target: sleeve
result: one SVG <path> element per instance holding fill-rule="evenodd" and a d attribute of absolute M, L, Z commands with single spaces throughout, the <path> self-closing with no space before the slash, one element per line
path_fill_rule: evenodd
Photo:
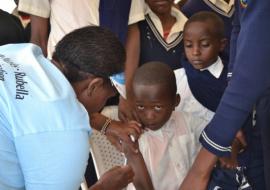
<path fill-rule="evenodd" d="M 128 24 L 130 25 L 138 22 L 145 19 L 144 14 L 145 5 L 144 0 L 132 0 L 131 4 L 131 8 L 130 11 Z"/>
<path fill-rule="evenodd" d="M 71 190 L 78 189 L 82 181 L 87 163 L 89 150 L 88 137 L 88 132 L 79 130 L 71 130 L 67 131 L 49 132 L 23 136 L 15 138 L 15 144 L 25 181 L 25 188 L 28 190 Z"/>
<path fill-rule="evenodd" d="M 49 18 L 50 14 L 50 0 L 20 0 L 18 5 L 18 9 L 19 11 L 27 13 L 33 15 L 45 18 Z"/>
<path fill-rule="evenodd" d="M 270 49 L 270 27 L 269 23 L 270 11 L 270 0 L 264 0 L 260 1 L 252 0 L 247 2 L 248 4 L 238 8 L 241 8 L 241 17 L 239 17 L 240 21 L 241 29 L 239 32 L 236 49 L 237 49 L 233 71 L 233 75 L 224 94 L 214 117 L 210 123 L 202 133 L 200 139 L 203 146 L 213 153 L 219 156 L 227 156 L 230 152 L 230 145 L 237 131 L 241 128 L 253 106 L 256 102 L 270 86 L 270 63 L 269 65 L 270 55 L 269 53 Z"/>

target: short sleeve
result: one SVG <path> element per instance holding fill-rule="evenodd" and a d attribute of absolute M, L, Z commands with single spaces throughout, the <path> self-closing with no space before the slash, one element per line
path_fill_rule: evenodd
<path fill-rule="evenodd" d="M 145 19 L 144 14 L 145 4 L 144 0 L 132 0 L 131 5 L 130 11 L 128 24 L 130 25 L 138 22 Z"/>
<path fill-rule="evenodd" d="M 20 0 L 18 6 L 18 10 L 22 12 L 23 12 L 37 16 L 39 16 L 45 18 L 49 18 L 50 14 L 50 4 L 49 0 Z"/>

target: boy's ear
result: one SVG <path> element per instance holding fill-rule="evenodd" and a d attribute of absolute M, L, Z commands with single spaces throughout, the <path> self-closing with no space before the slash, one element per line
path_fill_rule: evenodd
<path fill-rule="evenodd" d="M 220 41 L 220 50 L 218 51 L 222 52 L 225 48 L 227 46 L 228 40 L 226 38 L 222 38 Z"/>
<path fill-rule="evenodd" d="M 179 104 L 181 99 L 179 94 L 176 94 L 175 106 L 176 108 Z"/>
<path fill-rule="evenodd" d="M 104 79 L 99 77 L 97 77 L 93 79 L 88 83 L 87 87 L 86 91 L 87 89 L 87 95 L 90 96 L 91 96 L 95 93 L 96 93 L 99 88 L 102 87 L 103 83 L 104 83 Z"/>

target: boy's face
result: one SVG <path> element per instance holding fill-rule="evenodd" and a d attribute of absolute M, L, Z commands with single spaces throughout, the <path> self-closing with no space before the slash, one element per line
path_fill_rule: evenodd
<path fill-rule="evenodd" d="M 186 26 L 186 30 L 185 28 L 183 39 L 184 37 L 184 43 L 185 53 L 188 60 L 193 66 L 196 69 L 202 69 L 206 68 L 212 64 L 216 61 L 219 54 L 224 48 L 225 46 L 225 41 L 224 39 L 220 39 L 214 32 L 213 27 L 215 27 L 211 22 L 211 21 L 202 22 L 196 21 L 198 22 L 192 22 Z"/>
<path fill-rule="evenodd" d="M 173 4 L 173 0 L 146 0 L 146 2 L 154 13 L 159 14 L 169 13 L 171 12 L 171 8 Z"/>
<path fill-rule="evenodd" d="M 135 108 L 138 115 L 144 127 L 153 130 L 157 130 L 161 128 L 168 120 L 170 117 L 172 112 L 178 104 L 179 102 L 179 96 L 173 96 L 171 95 L 166 91 L 167 89 L 165 85 L 144 85 L 134 84 L 134 94 Z"/>

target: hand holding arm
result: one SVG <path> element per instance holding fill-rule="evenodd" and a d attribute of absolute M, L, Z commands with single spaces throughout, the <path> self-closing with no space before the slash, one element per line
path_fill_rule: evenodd
<path fill-rule="evenodd" d="M 105 133 L 107 137 L 111 142 L 114 145 L 120 150 L 121 150 L 121 146 L 120 142 L 123 141 L 129 144 L 133 147 L 134 147 L 132 151 L 137 152 L 137 148 L 135 147 L 133 142 L 131 141 L 130 136 L 131 134 L 137 140 L 142 132 L 142 128 L 141 128 L 139 123 L 135 121 L 133 121 L 126 123 L 118 121 L 113 120 L 109 125 Z M 106 121 L 107 117 L 99 113 L 94 113 L 90 115 L 91 121 L 91 126 L 95 129 L 99 131 L 100 131 L 102 127 Z"/>

